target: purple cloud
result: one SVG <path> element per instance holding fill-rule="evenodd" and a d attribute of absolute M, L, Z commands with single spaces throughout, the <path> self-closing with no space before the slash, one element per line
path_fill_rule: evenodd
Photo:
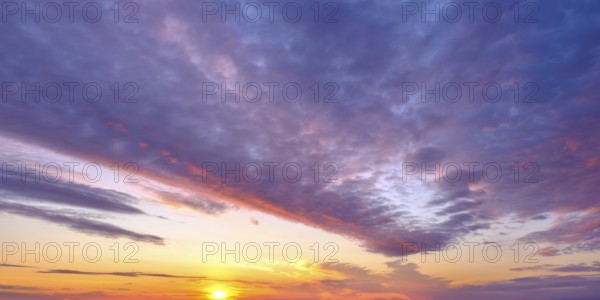
<path fill-rule="evenodd" d="M 490 227 L 490 223 L 510 215 L 520 220 L 577 212 L 598 213 L 598 140 L 598 108 L 596 80 L 598 74 L 599 6 L 594 2 L 543 1 L 537 24 L 514 23 L 510 17 L 499 23 L 445 23 L 399 22 L 401 6 L 397 1 L 340 3 L 341 23 L 327 24 L 306 20 L 275 25 L 265 22 L 249 25 L 198 21 L 200 3 L 156 1 L 140 9 L 140 23 L 122 26 L 104 22 L 79 26 L 60 23 L 47 27 L 12 22 L 3 25 L 0 37 L 12 46 L 0 49 L 0 56 L 6 58 L 0 76 L 8 82 L 95 82 L 104 89 L 103 100 L 89 104 L 80 96 L 57 103 L 26 101 L 14 96 L 1 104 L 0 129 L 3 135 L 61 153 L 101 161 L 137 162 L 144 176 L 216 199 L 255 209 L 364 241 L 366 249 L 392 256 L 402 255 L 401 246 L 407 242 L 443 243 Z M 332 161 L 342 166 L 339 184 L 271 182 L 264 177 L 257 183 L 201 182 L 204 162 L 244 163 L 255 162 L 297 162 L 304 166 Z M 295 82 L 306 89 L 314 83 L 336 82 L 338 103 L 316 103 L 305 97 L 300 103 L 287 103 L 278 95 L 272 104 L 265 94 L 259 103 L 202 101 L 202 82 Z M 489 184 L 480 178 L 471 183 L 466 175 L 458 183 L 433 183 L 420 187 L 434 196 L 409 190 L 386 172 L 405 160 L 498 162 L 506 172 L 501 182 Z M 505 91 L 496 103 L 487 103 L 481 98 L 457 103 L 411 100 L 403 102 L 403 82 L 429 83 L 468 82 L 497 83 Z M 513 183 L 509 169 L 514 162 L 539 164 L 539 183 Z M 138 103 L 115 103 L 110 87 L 115 82 L 136 84 Z M 575 251 L 598 250 L 595 235 L 590 232 L 567 239 Z M 420 196 L 434 216 L 424 221 L 406 201 Z M 178 199 L 182 204 L 217 213 L 225 206 Z M 108 210 L 136 210 L 101 198 L 96 203 Z M 538 103 L 523 103 L 523 97 L 534 90 Z M 516 80 L 522 95 L 515 99 L 510 92 Z M 382 188 L 382 183 L 401 185 L 396 192 Z M 48 219 L 64 218 L 21 209 Z M 141 235 L 136 238 L 160 242 L 158 237 Z M 544 235 L 530 235 L 536 239 L 544 239 Z"/>

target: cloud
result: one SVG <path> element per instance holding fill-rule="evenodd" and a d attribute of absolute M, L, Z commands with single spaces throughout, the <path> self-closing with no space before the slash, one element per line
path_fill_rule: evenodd
<path fill-rule="evenodd" d="M 537 216 L 589 211 L 598 214 L 597 128 L 599 105 L 595 100 L 599 42 L 598 5 L 590 1 L 545 1 L 537 24 L 515 23 L 509 16 L 500 23 L 439 22 L 399 22 L 400 2 L 339 2 L 342 22 L 330 24 L 304 19 L 299 23 L 272 24 L 264 22 L 241 27 L 239 23 L 198 22 L 201 4 L 158 1 L 139 10 L 140 24 L 125 26 L 103 23 L 80 27 L 60 23 L 50 29 L 32 24 L 6 23 L 0 37 L 12 45 L 0 50 L 0 56 L 9 58 L 0 71 L 0 77 L 16 82 L 98 82 L 106 92 L 101 102 L 87 103 L 79 93 L 74 102 L 23 102 L 16 96 L 1 104 L 0 129 L 3 135 L 78 158 L 137 163 L 141 175 L 187 191 L 195 196 L 173 200 L 212 214 L 222 211 L 219 200 L 254 209 L 363 241 L 368 250 L 399 257 L 404 242 L 442 243 L 489 228 L 491 223 L 506 217 L 528 220 Z M 393 180 L 387 172 L 408 158 L 427 160 L 498 162 L 504 171 L 502 181 L 493 184 L 479 178 L 471 183 L 465 173 L 462 181 L 409 186 Z M 305 88 L 303 102 L 287 103 L 279 93 L 271 104 L 265 92 L 259 103 L 202 101 L 202 82 L 296 82 Z M 297 162 L 305 167 L 302 182 L 270 181 L 265 175 L 258 183 L 222 183 L 218 175 L 207 182 L 201 181 L 204 163 L 225 163 L 229 167 L 256 161 Z M 414 100 L 402 101 L 402 83 L 457 82 L 498 83 L 504 92 L 497 103 L 488 103 L 479 89 L 475 100 L 454 103 Z M 336 184 L 311 181 L 309 166 L 330 161 L 345 166 L 334 175 L 341 180 Z M 108 91 L 113 82 L 135 82 L 139 103 L 115 103 Z M 309 87 L 316 83 L 335 82 L 337 103 L 314 102 Z M 522 183 L 533 169 L 523 170 L 516 184 L 509 168 L 515 162 L 536 162 L 538 183 Z M 592 234 L 578 234 L 568 241 L 574 252 L 598 249 Z M 102 198 L 92 198 L 90 206 L 128 213 L 138 213 L 133 207 Z M 80 205 L 67 196 L 90 192 L 69 186 L 65 196 L 48 200 Z M 540 103 L 522 103 L 532 90 L 524 88 L 529 82 Z M 520 83 L 518 100 L 512 96 L 515 80 Z M 425 210 L 407 202 L 417 200 L 428 205 Z M 401 185 L 402 193 L 387 187 Z M 154 237 L 136 236 L 140 238 L 158 242 Z M 109 198 L 128 198 L 113 194 Z"/>
<path fill-rule="evenodd" d="M 22 286 L 8 285 L 0 285 L 0 290 L 34 290 L 39 289 L 36 287 Z"/>
<path fill-rule="evenodd" d="M 66 226 L 76 231 L 93 234 L 105 237 L 115 238 L 120 237 L 127 238 L 132 240 L 151 243 L 159 245 L 165 244 L 163 238 L 157 236 L 137 233 L 129 230 L 124 229 L 108 223 L 93 220 L 83 217 L 54 210 L 35 207 L 8 202 L 0 202 L 0 211 L 11 213 L 33 218 L 44 220 L 61 225 Z"/>
<path fill-rule="evenodd" d="M 103 276 L 109 276 L 132 277 L 161 277 L 166 278 L 189 279 L 203 279 L 206 277 L 192 276 L 185 276 L 157 273 L 131 272 L 90 272 L 74 270 L 60 269 L 55 269 L 57 270 L 38 271 L 38 273 L 51 274 L 59 274 L 80 275 Z"/>
<path fill-rule="evenodd" d="M 587 252 L 600 250 L 600 238 L 598 234 L 600 231 L 600 220 L 597 215 L 597 211 L 588 211 L 590 212 L 571 215 L 566 215 L 556 220 L 552 227 L 542 231 L 531 232 L 520 239 L 523 240 L 552 243 L 552 246 L 541 249 L 541 254 L 547 256 L 554 256 L 582 252 Z"/>
<path fill-rule="evenodd" d="M 219 214 L 224 212 L 228 209 L 232 209 L 232 206 L 227 204 L 227 203 L 212 201 L 208 199 L 203 199 L 199 197 L 182 195 L 182 194 L 164 191 L 156 191 L 156 193 L 161 200 L 162 201 L 168 204 L 176 206 L 184 206 L 207 214 L 214 215 Z"/>
<path fill-rule="evenodd" d="M 417 271 L 417 266 L 413 264 L 403 264 L 398 261 L 388 263 L 389 271 L 383 274 L 375 273 L 353 264 L 343 263 L 315 265 L 309 266 L 312 271 L 325 274 L 325 278 L 311 282 L 301 282 L 284 285 L 269 284 L 268 288 L 279 291 L 275 296 L 267 293 L 241 298 L 245 300 L 256 299 L 281 299 L 281 295 L 285 295 L 286 299 L 310 299 L 330 297 L 348 298 L 364 300 L 371 299 L 427 299 L 441 289 L 445 288 L 449 282 L 445 280 L 424 275 Z"/>
<path fill-rule="evenodd" d="M 547 276 L 543 277 L 527 277 L 504 281 L 480 285 L 469 285 L 447 290 L 432 299 L 465 299 L 465 297 L 472 298 L 501 299 L 506 299 L 508 298 L 520 300 L 539 299 L 561 300 L 566 299 L 576 299 L 581 300 L 594 299 L 599 291 L 599 282 L 600 278 L 596 276 Z"/>
<path fill-rule="evenodd" d="M 136 203 L 135 198 L 127 194 L 117 191 L 98 188 L 82 184 L 67 182 L 49 182 L 42 180 L 35 182 L 31 177 L 25 181 L 21 180 L 21 174 L 6 174 L 3 167 L 2 177 L 3 181 L 0 185 L 0 196 L 6 199 L 21 200 L 34 200 L 79 207 L 88 208 L 109 212 L 132 214 L 143 214 L 143 211 L 132 205 Z"/>
<path fill-rule="evenodd" d="M 30 266 L 20 265 L 8 264 L 2 263 L 1 265 L 0 263 L 0 267 L 5 267 L 22 268 L 30 268 Z"/>
<path fill-rule="evenodd" d="M 30 293 L 14 292 L 10 292 L 0 291 L 0 299 L 45 299 L 54 300 L 70 298 L 106 298 L 112 296 L 102 291 L 98 291 L 78 293 L 60 293 L 48 294 L 40 292 L 41 293 L 36 293 L 28 292 Z"/>
<path fill-rule="evenodd" d="M 420 273 L 415 265 L 410 263 L 404 264 L 399 261 L 393 261 L 388 264 L 389 271 L 385 273 L 374 273 L 352 264 L 328 264 L 312 266 L 325 273 L 327 278 L 315 282 L 287 285 L 269 286 L 279 292 L 275 297 L 268 294 L 242 298 L 247 300 L 252 299 L 280 299 L 282 294 L 291 299 L 314 299 L 325 295 L 338 298 L 369 299 L 427 299 L 431 300 L 444 299 L 513 299 L 522 300 L 545 299 L 555 300 L 572 299 L 593 299 L 599 288 L 600 277 L 595 275 L 589 276 L 551 276 L 525 277 L 478 284 L 452 285 L 450 280 L 428 276 Z"/>
<path fill-rule="evenodd" d="M 596 261 L 591 264 L 584 264 L 586 263 L 563 265 L 551 265 L 547 264 L 543 265 L 539 265 L 528 267 L 512 268 L 511 271 L 523 271 L 540 270 L 544 270 L 554 272 L 571 272 L 575 273 L 580 272 L 600 272 L 600 262 Z"/>

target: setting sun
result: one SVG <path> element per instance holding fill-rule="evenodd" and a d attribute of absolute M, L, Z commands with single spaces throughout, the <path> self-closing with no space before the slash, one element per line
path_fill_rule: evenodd
<path fill-rule="evenodd" d="M 227 298 L 228 295 L 227 292 L 223 291 L 216 291 L 212 293 L 212 298 L 215 299 L 223 299 Z"/>

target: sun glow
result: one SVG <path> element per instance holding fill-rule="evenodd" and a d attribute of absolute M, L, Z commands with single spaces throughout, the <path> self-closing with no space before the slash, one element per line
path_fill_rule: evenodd
<path fill-rule="evenodd" d="M 227 298 L 228 295 L 227 292 L 220 290 L 216 291 L 215 290 L 212 294 L 212 298 L 215 299 L 223 299 Z"/>

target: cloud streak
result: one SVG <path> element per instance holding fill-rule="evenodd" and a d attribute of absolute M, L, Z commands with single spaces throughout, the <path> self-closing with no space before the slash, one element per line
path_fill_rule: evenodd
<path fill-rule="evenodd" d="M 105 237 L 114 238 L 122 237 L 137 241 L 146 242 L 160 245 L 164 244 L 163 238 L 153 235 L 137 233 L 108 223 L 93 220 L 79 216 L 65 213 L 49 209 L 44 209 L 36 207 L 7 202 L 0 202 L 0 211 L 43 220 L 65 226 L 79 232 L 89 233 Z"/>

